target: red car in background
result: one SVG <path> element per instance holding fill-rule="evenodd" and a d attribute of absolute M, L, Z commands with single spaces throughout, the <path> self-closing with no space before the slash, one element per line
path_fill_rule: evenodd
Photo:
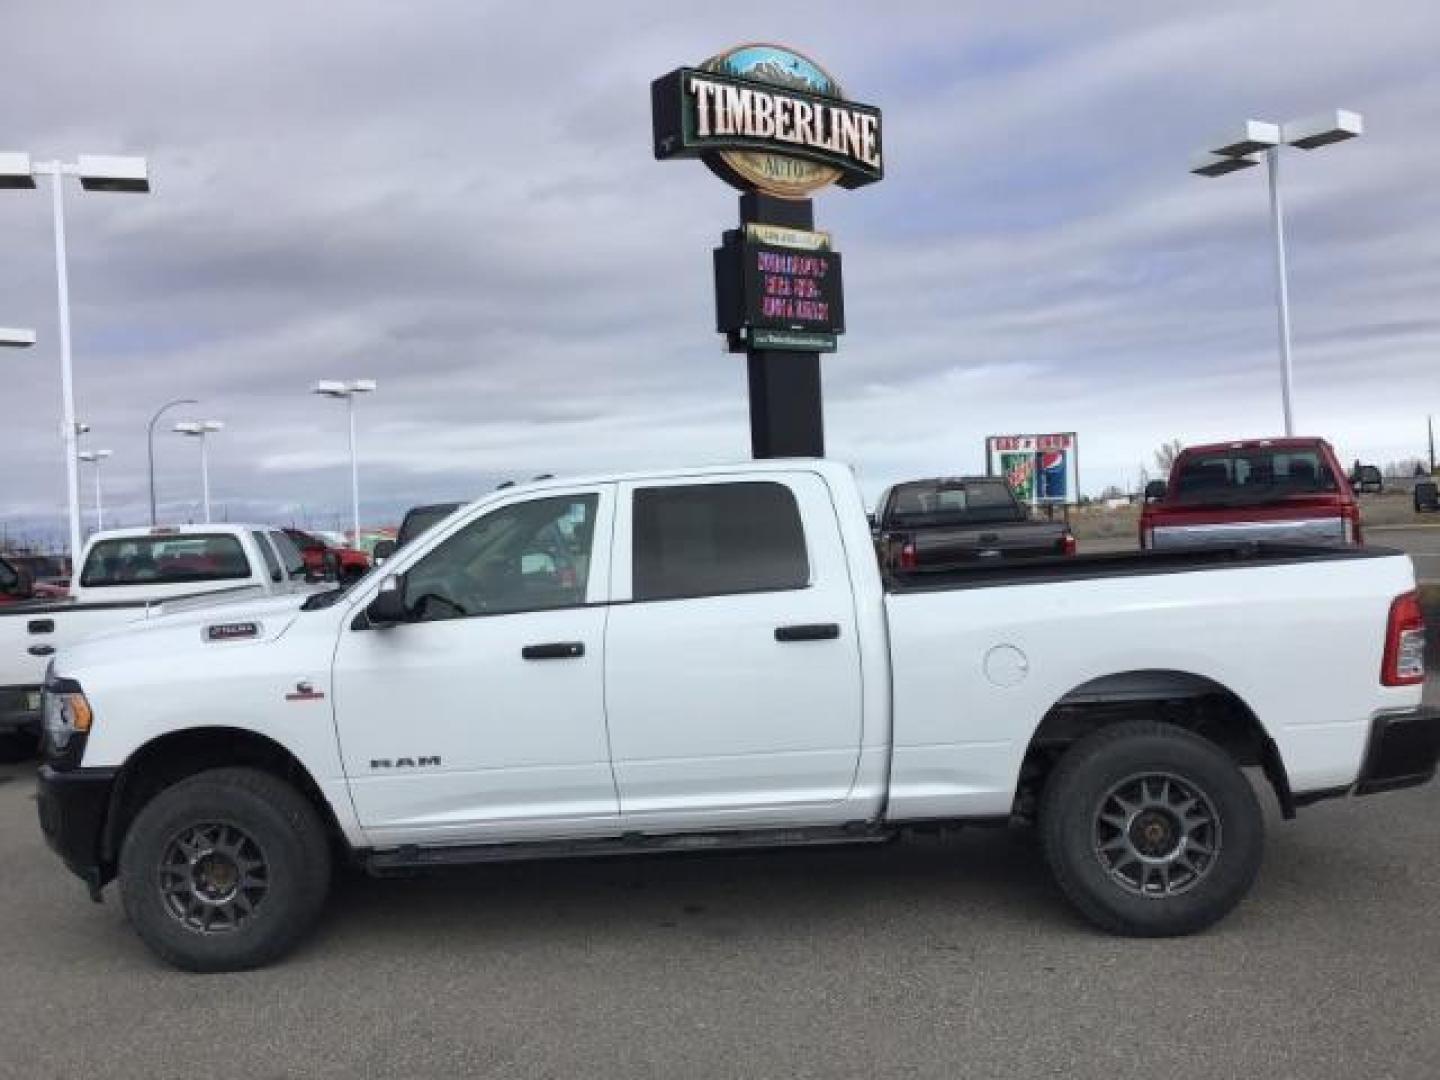
<path fill-rule="evenodd" d="M 1175 459 L 1168 482 L 1155 480 L 1147 489 L 1138 532 L 1141 548 L 1167 549 L 1259 541 L 1306 544 L 1359 545 L 1362 541 L 1360 510 L 1355 493 L 1331 445 L 1319 437 L 1294 437 L 1227 442 L 1184 448 Z"/>
<path fill-rule="evenodd" d="M 353 580 L 367 573 L 371 565 L 370 557 L 364 552 L 351 547 L 339 547 L 327 544 L 325 540 L 315 535 L 293 527 L 287 527 L 282 530 L 299 549 L 304 559 L 307 573 L 316 577 L 328 576 L 333 572 L 342 581 Z"/>
<path fill-rule="evenodd" d="M 69 567 L 67 558 L 63 556 L 22 553 L 5 553 L 0 559 L 10 570 L 0 567 L 0 603 L 14 602 L 18 599 L 58 599 L 68 596 Z M 15 590 L 20 587 L 20 582 L 24 582 L 23 596 L 17 596 Z"/>
<path fill-rule="evenodd" d="M 28 573 L 23 571 L 3 557 L 0 557 L 0 604 L 13 603 L 33 598 L 33 585 Z"/>

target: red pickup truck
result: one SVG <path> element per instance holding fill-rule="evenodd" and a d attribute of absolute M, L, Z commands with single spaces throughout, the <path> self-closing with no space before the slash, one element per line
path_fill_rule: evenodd
<path fill-rule="evenodd" d="M 1254 541 L 1359 545 L 1362 541 L 1360 510 L 1353 490 L 1330 443 L 1314 436 L 1228 442 L 1184 448 L 1176 458 L 1168 482 L 1154 481 L 1147 489 L 1139 527 L 1140 547 L 1161 549 Z"/>
<path fill-rule="evenodd" d="M 331 546 L 322 538 L 294 527 L 284 527 L 283 531 L 301 552 L 308 573 L 317 577 L 326 576 L 332 572 L 330 564 L 332 556 L 334 562 L 333 573 L 343 583 L 362 576 L 369 571 L 371 563 L 369 556 L 356 548 Z"/>
<path fill-rule="evenodd" d="M 0 604 L 12 603 L 33 598 L 33 582 L 28 573 L 5 558 L 0 556 Z"/>

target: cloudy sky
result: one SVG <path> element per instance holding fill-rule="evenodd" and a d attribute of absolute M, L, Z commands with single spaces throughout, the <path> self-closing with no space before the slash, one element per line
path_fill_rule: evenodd
<path fill-rule="evenodd" d="M 828 453 L 856 464 L 868 493 L 901 476 L 979 470 L 987 432 L 1078 430 L 1084 488 L 1132 481 L 1159 442 L 1276 434 L 1280 427 L 1273 283 L 1263 169 L 1206 181 L 1188 174 L 1191 155 L 1247 117 L 1286 119 L 1341 106 L 1364 112 L 1365 138 L 1285 160 L 1299 429 L 1329 436 L 1345 458 L 1385 460 L 1423 453 L 1426 409 L 1440 406 L 1440 7 L 1433 0 L 1269 3 L 557 3 L 86 3 L 10 4 L 0 45 L 6 87 L 0 146 L 47 158 L 87 152 L 147 154 L 155 190 L 147 197 L 67 192 L 78 412 L 114 456 L 105 476 L 111 514 L 132 523 L 145 517 L 145 421 L 160 402 L 187 395 L 228 426 L 211 444 L 214 499 L 230 516 L 331 524 L 348 504 L 344 407 L 306 394 L 315 378 L 376 377 L 381 387 L 360 412 L 364 517 L 378 523 L 415 501 L 476 495 L 506 477 L 741 459 L 749 452 L 743 359 L 724 354 L 712 329 L 710 249 L 736 216 L 735 194 L 697 163 L 651 159 L 648 82 L 744 40 L 784 41 L 821 60 L 855 97 L 885 110 L 887 177 L 879 186 L 819 195 L 816 216 L 846 255 L 848 335 L 824 363 Z M 49 193 L 0 191 L 0 325 L 36 328 L 38 348 L 0 353 L 0 519 L 13 531 L 58 524 L 64 501 Z M 162 512 L 174 520 L 197 513 L 198 452 L 166 425 L 156 443 Z"/>

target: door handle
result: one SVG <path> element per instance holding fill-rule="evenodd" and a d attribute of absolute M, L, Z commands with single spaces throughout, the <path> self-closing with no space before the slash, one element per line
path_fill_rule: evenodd
<path fill-rule="evenodd" d="M 54 632 L 54 621 L 51 619 L 37 619 L 31 620 L 27 623 L 27 632 L 33 634 L 46 634 Z"/>
<path fill-rule="evenodd" d="M 38 657 L 43 657 L 52 655 L 55 651 L 54 646 L 42 644 L 40 645 L 32 645 L 26 650 L 30 655 Z"/>
<path fill-rule="evenodd" d="M 774 632 L 775 639 L 779 642 L 789 642 L 831 640 L 840 638 L 840 626 L 835 623 L 823 623 L 821 624 L 803 624 L 777 627 Z"/>
<path fill-rule="evenodd" d="M 585 646 L 583 642 L 557 642 L 528 645 L 521 648 L 522 659 L 529 660 L 569 659 L 583 657 L 585 653 Z"/>

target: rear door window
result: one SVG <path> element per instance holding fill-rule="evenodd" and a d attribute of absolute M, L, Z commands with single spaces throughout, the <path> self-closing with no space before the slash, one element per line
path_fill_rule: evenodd
<path fill-rule="evenodd" d="M 786 485 L 772 482 L 743 482 L 639 488 L 633 495 L 633 596 L 636 601 L 658 600 L 804 588 L 809 584 L 810 570 L 800 512 L 794 495 Z"/>

